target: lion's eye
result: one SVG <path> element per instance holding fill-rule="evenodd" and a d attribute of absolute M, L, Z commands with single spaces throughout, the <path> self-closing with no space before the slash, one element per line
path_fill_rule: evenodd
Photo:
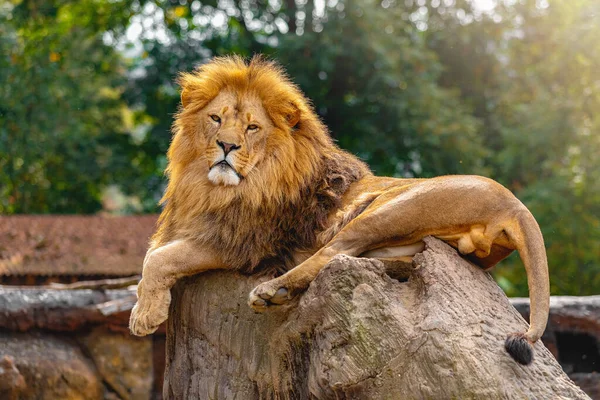
<path fill-rule="evenodd" d="M 258 130 L 259 127 L 255 124 L 250 124 L 252 125 L 248 125 L 247 130 L 249 131 L 253 131 Z"/>
<path fill-rule="evenodd" d="M 219 116 L 212 114 L 214 115 L 210 115 L 210 118 L 214 121 L 218 123 L 222 122 L 221 121 L 221 118 Z"/>

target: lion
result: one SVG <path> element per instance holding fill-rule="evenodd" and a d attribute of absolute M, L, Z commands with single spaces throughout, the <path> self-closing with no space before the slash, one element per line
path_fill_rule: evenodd
<path fill-rule="evenodd" d="M 181 105 L 173 126 L 173 138 L 168 153 L 168 186 L 162 200 L 164 207 L 143 264 L 143 273 L 137 289 L 138 300 L 131 313 L 130 330 L 135 335 L 148 335 L 167 319 L 171 298 L 170 289 L 179 278 L 209 270 L 230 269 L 251 273 L 266 263 L 280 266 L 285 273 L 256 287 L 249 295 L 249 305 L 258 312 L 286 303 L 306 289 L 322 268 L 338 254 L 386 259 L 409 259 L 424 248 L 422 239 L 427 236 L 439 238 L 485 269 L 491 268 L 515 250 L 519 252 L 527 272 L 531 302 L 531 323 L 527 333 L 510 333 L 505 343 L 506 350 L 520 364 L 530 364 L 533 358 L 533 344 L 545 331 L 549 309 L 549 278 L 544 241 L 539 227 L 531 213 L 509 190 L 493 180 L 478 176 L 444 176 L 428 179 L 405 179 L 374 176 L 365 163 L 337 146 L 305 96 L 277 63 L 257 56 L 248 62 L 237 56 L 214 58 L 193 72 L 180 74 Z"/>

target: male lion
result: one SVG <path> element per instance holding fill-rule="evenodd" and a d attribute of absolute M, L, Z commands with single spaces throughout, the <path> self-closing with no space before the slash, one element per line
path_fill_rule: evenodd
<path fill-rule="evenodd" d="M 516 249 L 525 263 L 531 299 L 531 325 L 526 334 L 509 334 L 505 347 L 515 360 L 523 364 L 531 363 L 533 355 L 532 343 L 538 340 L 545 329 L 549 308 L 549 285 L 546 256 L 542 235 L 534 217 L 510 191 L 492 180 L 476 176 L 446 176 L 430 179 L 402 179 L 373 176 L 365 164 L 333 143 L 326 129 L 301 92 L 275 63 L 256 57 L 248 63 L 237 57 L 216 58 L 193 73 L 180 76 L 182 106 L 175 119 L 173 140 L 168 153 L 169 184 L 163 199 L 165 205 L 143 265 L 143 278 L 138 285 L 138 301 L 131 313 L 130 328 L 135 335 L 151 334 L 168 316 L 170 289 L 179 278 L 212 269 L 233 269 L 251 272 L 262 262 L 277 262 L 288 272 L 255 288 L 250 294 L 249 305 L 260 313 L 272 305 L 283 304 L 305 289 L 328 261 L 338 254 L 394 259 L 412 256 L 423 249 L 422 239 L 429 235 L 442 239 L 485 268 L 490 268 Z"/>

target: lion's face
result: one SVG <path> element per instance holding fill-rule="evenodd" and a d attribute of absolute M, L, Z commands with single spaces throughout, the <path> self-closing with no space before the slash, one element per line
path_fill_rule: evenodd
<path fill-rule="evenodd" d="M 323 158 L 333 146 L 325 128 L 302 93 L 276 64 L 258 57 L 247 63 L 239 57 L 223 57 L 202 65 L 195 72 L 181 74 L 178 81 L 181 86 L 181 106 L 173 124 L 173 139 L 169 148 L 167 171 L 170 181 L 162 201 L 177 197 L 177 213 L 183 217 L 197 215 L 208 210 L 224 210 L 235 201 L 253 209 L 271 204 L 275 208 L 284 202 L 298 201 L 305 189 L 322 170 Z"/>
<path fill-rule="evenodd" d="M 210 242 L 214 241 L 229 254 L 227 261 L 233 265 L 251 256 L 253 265 L 263 258 L 277 253 L 273 232 L 265 230 L 264 237 L 258 239 L 256 226 L 273 223 L 281 233 L 284 226 L 304 226 L 288 232 L 295 238 L 280 240 L 286 243 L 315 236 L 308 230 L 324 224 L 328 208 L 338 200 L 325 174 L 365 174 L 366 166 L 352 164 L 333 170 L 328 167 L 344 157 L 332 142 L 326 129 L 300 90 L 289 79 L 281 68 L 273 62 L 257 57 L 248 62 L 237 56 L 214 58 L 191 73 L 182 73 L 178 79 L 181 89 L 181 107 L 175 117 L 166 173 L 170 179 L 162 201 L 165 206 L 161 218 L 161 228 L 155 236 L 157 243 L 166 243 L 177 237 L 203 237 Z M 335 179 L 345 187 L 356 179 Z M 296 221 L 304 212 L 314 215 L 305 221 Z M 306 211 L 319 206 L 320 212 Z M 232 224 L 225 221 L 234 221 L 236 229 L 231 230 Z M 246 245 L 255 243 L 250 251 Z M 214 223 L 216 217 L 224 223 Z"/>
<path fill-rule="evenodd" d="M 260 100 L 251 96 L 238 97 L 234 93 L 226 91 L 219 94 L 200 111 L 201 126 L 200 133 L 203 137 L 205 146 L 204 154 L 208 169 L 208 178 L 214 185 L 225 185 L 236 186 L 265 158 L 267 139 L 274 126 L 262 105 Z"/>

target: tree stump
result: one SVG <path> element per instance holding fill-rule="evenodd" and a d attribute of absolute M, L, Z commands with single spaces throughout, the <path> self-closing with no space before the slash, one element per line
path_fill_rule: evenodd
<path fill-rule="evenodd" d="M 529 366 L 518 365 L 504 350 L 504 341 L 509 332 L 526 332 L 527 324 L 488 274 L 459 256 L 454 249 L 436 239 L 426 238 L 426 251 L 415 256 L 412 266 L 385 265 L 378 260 L 338 256 L 325 267 L 307 291 L 291 304 L 273 309 L 264 314 L 255 314 L 246 304 L 249 291 L 269 276 L 246 276 L 231 272 L 217 271 L 188 278 L 178 283 L 174 289 L 167 331 L 167 363 L 165 375 L 164 396 L 168 399 L 378 399 L 475 399 L 554 398 L 587 399 L 587 395 L 572 382 L 540 341 L 534 345 L 534 362 Z"/>

